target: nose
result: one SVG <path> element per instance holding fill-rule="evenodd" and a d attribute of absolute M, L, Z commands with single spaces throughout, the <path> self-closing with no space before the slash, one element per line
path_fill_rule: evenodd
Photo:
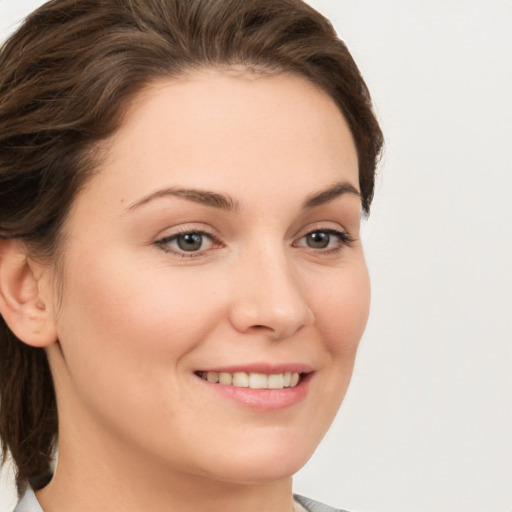
<path fill-rule="evenodd" d="M 233 294 L 235 298 L 231 310 L 231 323 L 240 333 L 259 333 L 271 339 L 278 340 L 290 337 L 303 327 L 314 323 L 314 314 L 309 305 L 296 270 L 283 254 L 276 255 L 267 253 L 251 259 L 250 263 L 243 265 L 235 272 L 236 278 L 233 282 L 235 290 Z"/>

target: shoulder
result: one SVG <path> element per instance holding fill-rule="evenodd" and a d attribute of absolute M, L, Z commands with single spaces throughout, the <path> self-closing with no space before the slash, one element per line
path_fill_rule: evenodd
<path fill-rule="evenodd" d="M 28 488 L 19 501 L 13 512 L 43 512 L 32 489 Z"/>
<path fill-rule="evenodd" d="M 305 508 L 307 512 L 348 512 L 341 509 L 336 509 L 326 505 L 305 497 L 298 495 L 294 495 L 294 500 Z"/>

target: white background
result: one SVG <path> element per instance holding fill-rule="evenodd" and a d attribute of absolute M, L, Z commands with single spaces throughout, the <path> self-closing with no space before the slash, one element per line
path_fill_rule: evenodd
<path fill-rule="evenodd" d="M 295 491 L 356 512 L 512 512 L 512 52 L 512 0 L 313 0 L 309 1 L 330 18 L 355 57 L 372 92 L 387 141 L 371 217 L 365 227 L 366 252 L 372 276 L 373 300 L 370 323 L 361 345 L 352 385 L 336 422 L 311 462 L 296 476 Z M 42 2 L 23 0 L 0 0 L 0 34 L 3 39 L 23 15 Z M 14 497 L 4 472 L 0 486 L 0 511 L 8 511 Z"/>

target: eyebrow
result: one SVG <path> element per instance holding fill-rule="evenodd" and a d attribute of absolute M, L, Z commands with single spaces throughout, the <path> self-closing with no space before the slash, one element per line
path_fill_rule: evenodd
<path fill-rule="evenodd" d="M 306 208 L 312 208 L 317 207 L 334 200 L 341 196 L 346 194 L 353 195 L 361 199 L 361 194 L 353 185 L 345 181 L 333 183 L 333 185 L 321 191 L 308 196 L 304 202 L 303 207 Z"/>
<path fill-rule="evenodd" d="M 170 196 L 184 199 L 211 207 L 229 211 L 239 211 L 240 207 L 239 203 L 231 197 L 227 195 L 210 191 L 198 189 L 191 189 L 170 187 L 156 191 L 129 206 L 126 211 L 130 211 L 159 198 Z M 345 182 L 337 182 L 326 189 L 308 196 L 302 205 L 304 209 L 317 207 L 334 200 L 343 195 L 349 194 L 361 198 L 360 193 L 351 183 Z"/>
<path fill-rule="evenodd" d="M 184 199 L 211 207 L 217 208 L 228 211 L 235 211 L 239 210 L 239 203 L 232 198 L 226 195 L 210 191 L 198 189 L 174 188 L 172 187 L 159 190 L 130 205 L 127 210 L 129 211 L 139 207 L 155 199 L 170 196 L 176 197 Z"/>

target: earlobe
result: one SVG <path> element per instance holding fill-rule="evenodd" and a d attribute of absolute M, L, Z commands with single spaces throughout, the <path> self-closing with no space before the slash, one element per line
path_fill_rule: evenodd
<path fill-rule="evenodd" d="M 45 347 L 55 342 L 57 338 L 47 282 L 42 279 L 43 272 L 35 272 L 36 268 L 41 269 L 40 265 L 30 261 L 22 244 L 18 240 L 0 240 L 0 313 L 10 329 L 19 339 L 29 345 L 36 347 Z"/>

